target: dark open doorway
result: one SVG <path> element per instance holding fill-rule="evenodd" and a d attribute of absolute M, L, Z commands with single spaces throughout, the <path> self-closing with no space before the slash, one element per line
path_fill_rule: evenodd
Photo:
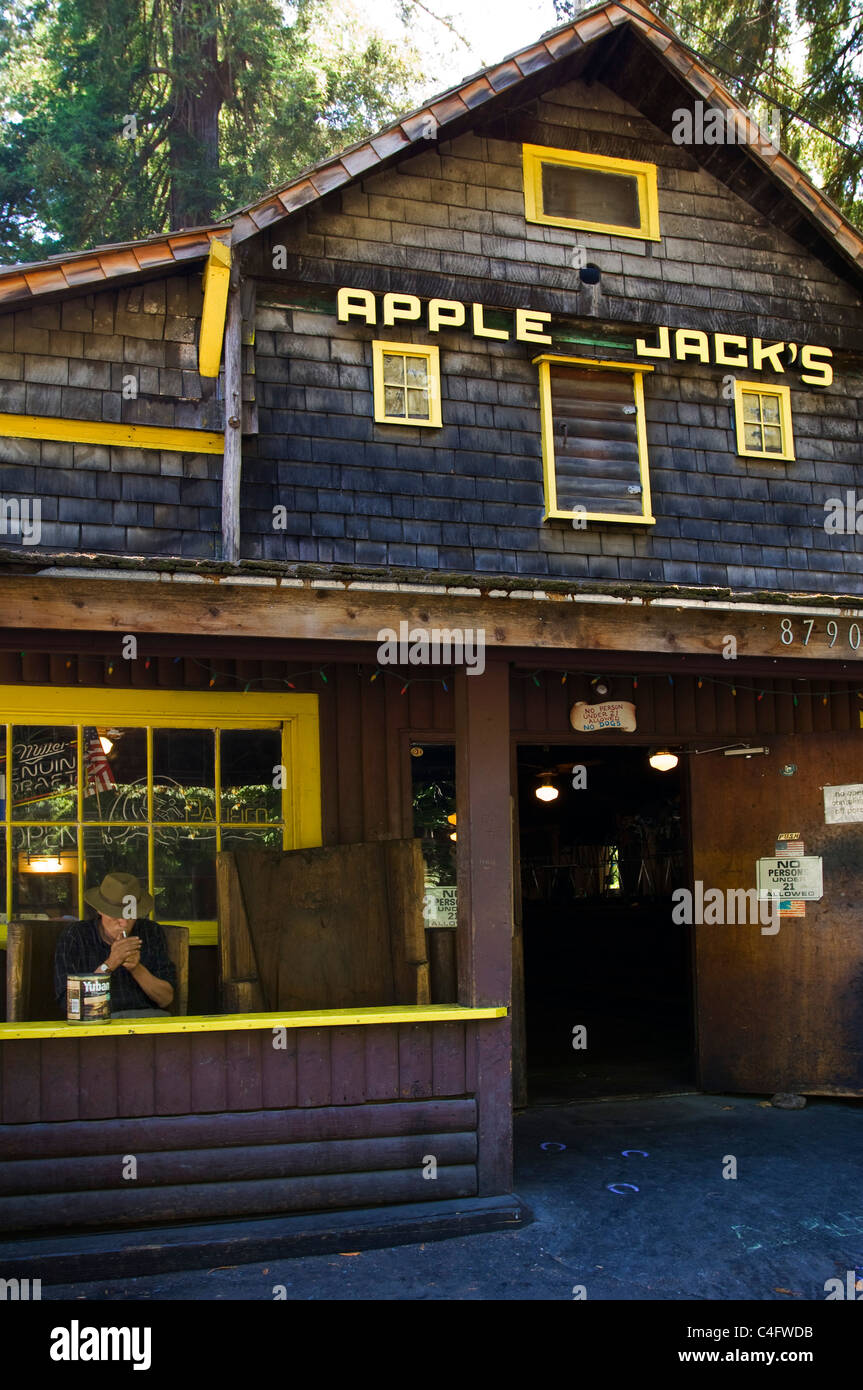
<path fill-rule="evenodd" d="M 531 1104 L 606 1096 L 663 1093 L 695 1089 L 690 940 L 687 927 L 672 923 L 672 890 L 688 883 L 688 815 L 681 765 L 665 773 L 650 766 L 647 747 L 584 745 L 520 746 L 517 755 L 526 1027 L 527 1098 Z M 540 800 L 535 793 L 548 773 L 558 796 Z"/>

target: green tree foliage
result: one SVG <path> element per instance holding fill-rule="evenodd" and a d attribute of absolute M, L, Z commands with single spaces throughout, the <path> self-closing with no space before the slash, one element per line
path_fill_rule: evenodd
<path fill-rule="evenodd" d="M 299 169 L 364 136 L 410 105 L 419 75 L 419 55 L 406 43 L 387 42 L 327 0 L 297 0 L 288 12 L 275 0 L 0 0 L 0 261 L 7 263 L 210 221 L 293 176 Z"/>
<path fill-rule="evenodd" d="M 863 227 L 863 8 L 857 0 L 671 0 L 654 0 L 654 8 L 688 45 L 696 52 L 763 125 L 770 110 L 780 110 L 780 147 L 799 163 L 854 224 Z M 553 0 L 561 23 L 586 7 L 577 0 Z"/>

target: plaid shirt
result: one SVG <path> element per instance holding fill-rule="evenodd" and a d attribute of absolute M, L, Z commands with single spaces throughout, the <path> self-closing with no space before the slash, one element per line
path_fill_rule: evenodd
<path fill-rule="evenodd" d="M 91 974 L 109 957 L 111 946 L 101 937 L 98 918 L 69 923 L 59 938 L 54 956 L 54 987 L 56 999 L 65 1013 L 66 981 L 68 975 Z M 141 938 L 140 962 L 152 975 L 176 988 L 176 970 L 168 954 L 164 935 L 158 923 L 139 919 L 130 927 L 128 934 Z M 110 974 L 110 1002 L 112 1011 L 157 1007 L 127 969 L 121 965 Z"/>

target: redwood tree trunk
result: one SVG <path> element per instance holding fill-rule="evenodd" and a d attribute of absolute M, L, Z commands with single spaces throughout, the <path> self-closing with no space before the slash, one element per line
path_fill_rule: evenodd
<path fill-rule="evenodd" d="M 218 121 L 224 97 L 222 72 L 218 52 L 218 0 L 172 0 L 173 106 L 169 139 L 171 176 L 170 221 L 172 228 L 195 226 L 213 220 L 218 194 L 219 140 Z"/>

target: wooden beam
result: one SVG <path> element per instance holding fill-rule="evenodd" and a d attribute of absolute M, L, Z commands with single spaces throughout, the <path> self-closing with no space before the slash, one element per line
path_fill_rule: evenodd
<path fill-rule="evenodd" d="M 240 494 L 242 459 L 242 299 L 240 287 L 236 286 L 229 291 L 225 337 L 225 424 L 222 490 L 222 559 L 231 563 L 237 563 L 240 555 Z"/>
<path fill-rule="evenodd" d="M 509 1005 L 511 994 L 513 934 L 509 678 L 508 662 L 494 661 L 479 675 L 459 674 L 455 680 L 459 1000 L 468 1007 Z M 510 1048 L 510 1018 L 492 1026 L 476 1026 L 476 1088 L 479 1098 L 478 1149 L 478 1196 L 506 1193 L 512 1186 L 512 1086 Z"/>
<path fill-rule="evenodd" d="M 222 434 L 190 429 L 105 422 L 97 422 L 46 416 L 31 416 L 4 413 L 0 415 L 0 436 L 118 447 L 129 447 L 189 453 L 222 454 L 224 441 Z"/>
<path fill-rule="evenodd" d="M 204 275 L 204 298 L 199 338 L 198 361 L 198 371 L 201 376 L 210 378 L 218 376 L 220 366 L 231 269 L 231 249 L 223 242 L 215 240 L 211 243 Z"/>
<path fill-rule="evenodd" d="M 852 645 L 863 634 L 863 614 L 856 609 L 839 618 L 813 611 L 809 618 L 786 609 L 775 614 L 735 610 L 657 606 L 640 602 L 591 602 L 496 598 L 320 588 L 155 579 L 150 582 L 80 578 L 71 570 L 60 576 L 5 576 L 0 579 L 0 605 L 5 627 L 73 632 L 79 629 L 205 636 L 368 642 L 379 645 L 381 628 L 416 627 L 484 631 L 488 656 L 496 649 L 524 648 L 589 653 L 595 666 L 605 653 L 638 652 L 722 658 L 727 636 L 735 638 L 737 657 L 791 658 L 802 663 L 831 661 L 863 671 L 863 643 Z M 737 664 L 729 658 L 722 666 L 733 677 Z M 790 623 L 791 642 L 782 639 Z"/>

